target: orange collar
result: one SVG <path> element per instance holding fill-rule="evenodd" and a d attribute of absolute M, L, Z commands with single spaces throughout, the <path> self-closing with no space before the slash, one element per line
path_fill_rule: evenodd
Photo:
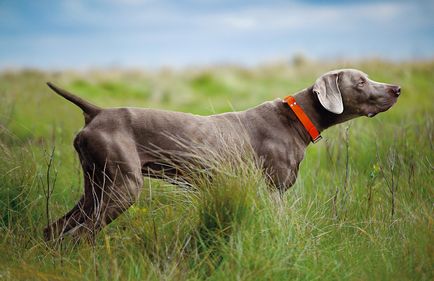
<path fill-rule="evenodd" d="M 297 117 L 309 134 L 313 143 L 315 143 L 322 139 L 322 137 L 318 131 L 315 126 L 308 117 L 303 110 L 297 103 L 294 97 L 290 96 L 288 96 L 284 98 L 283 102 L 288 104 Z"/>

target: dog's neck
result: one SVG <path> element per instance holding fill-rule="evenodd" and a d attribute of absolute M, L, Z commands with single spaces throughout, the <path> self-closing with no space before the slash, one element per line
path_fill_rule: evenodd
<path fill-rule="evenodd" d="M 310 87 L 295 94 L 294 97 L 305 113 L 310 119 L 317 129 L 317 130 L 321 132 L 330 127 L 336 124 L 343 122 L 342 115 L 335 114 L 328 111 L 321 105 L 316 94 L 314 94 L 312 88 L 314 87 Z"/>

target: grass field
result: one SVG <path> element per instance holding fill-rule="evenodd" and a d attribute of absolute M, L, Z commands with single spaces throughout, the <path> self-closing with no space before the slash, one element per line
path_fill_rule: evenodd
<path fill-rule="evenodd" d="M 245 68 L 234 66 L 219 66 L 197 69 L 147 71 L 114 69 L 79 72 L 4 71 L 0 75 L 0 280 L 427 280 L 434 280 L 434 147 L 434 61 L 422 62 L 391 63 L 373 60 L 364 62 L 276 64 Z M 403 93 L 395 107 L 371 119 L 360 118 L 332 128 L 323 133 L 324 140 L 309 147 L 296 184 L 286 194 L 281 202 L 267 192 L 263 176 L 248 159 L 235 167 L 221 166 L 214 182 L 201 181 L 197 191 L 188 191 L 154 180 L 146 180 L 139 202 L 126 213 L 99 234 L 94 245 L 86 243 L 76 244 L 67 239 L 61 244 L 43 242 L 42 231 L 48 220 L 53 220 L 70 209 L 83 191 L 81 171 L 72 143 L 74 135 L 84 124 L 81 110 L 49 91 L 44 82 L 52 81 L 101 106 L 141 106 L 205 114 L 245 109 L 263 102 L 292 93 L 311 85 L 317 76 L 333 68 L 356 67 L 369 74 L 372 79 L 401 85 Z M 50 201 L 46 200 L 47 187 L 53 192 Z"/>

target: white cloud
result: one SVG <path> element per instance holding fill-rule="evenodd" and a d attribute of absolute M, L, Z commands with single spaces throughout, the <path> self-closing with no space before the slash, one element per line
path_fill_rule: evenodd
<path fill-rule="evenodd" d="M 148 4 L 157 1 L 155 0 L 108 0 L 109 3 L 112 3 L 118 5 L 125 5 L 136 6 L 140 6 L 144 4 Z"/>
<path fill-rule="evenodd" d="M 244 17 L 240 16 L 224 15 L 226 16 L 222 16 L 217 20 L 222 22 L 223 24 L 224 25 L 238 29 L 244 30 L 247 29 L 252 29 L 257 28 L 258 23 L 256 19 L 252 17 Z"/>
<path fill-rule="evenodd" d="M 317 5 L 295 2 L 284 5 L 277 5 L 247 6 L 234 11 L 220 10 L 216 11 L 211 9 L 204 10 L 188 9 L 181 9 L 167 3 L 150 0 L 145 1 L 133 0 L 109 0 L 117 5 L 115 5 L 97 8 L 90 6 L 89 2 L 82 0 L 65 2 L 63 12 L 59 16 L 59 20 L 72 24 L 79 24 L 109 30 L 133 31 L 151 29 L 157 29 L 161 32 L 171 32 L 171 29 L 188 29 L 192 30 L 205 29 L 226 32 L 270 31 L 306 29 L 323 29 L 327 27 L 345 30 L 356 27 L 361 24 L 376 25 L 376 24 L 395 25 L 401 24 L 404 17 L 413 25 L 424 20 L 419 15 L 416 3 L 392 2 L 377 2 L 354 4 L 332 5 Z M 118 5 L 125 2 L 126 5 Z M 424 19 L 430 21 L 433 19 Z"/>
<path fill-rule="evenodd" d="M 301 28 L 309 28 L 313 27 L 322 28 L 329 26 L 336 28 L 351 26 L 352 23 L 363 21 L 368 21 L 372 23 L 385 23 L 398 20 L 407 13 L 412 10 L 412 6 L 404 3 L 366 3 L 362 4 L 350 4 L 337 6 L 329 5 L 294 4 L 281 7 L 260 7 L 248 8 L 235 12 L 211 15 L 210 17 L 204 17 L 203 20 L 213 22 L 230 28 L 239 29 L 243 31 L 249 30 L 279 30 L 284 29 L 289 30 Z"/>

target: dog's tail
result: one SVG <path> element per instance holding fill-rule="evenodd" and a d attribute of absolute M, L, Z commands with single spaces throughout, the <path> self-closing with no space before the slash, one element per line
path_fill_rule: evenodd
<path fill-rule="evenodd" d="M 58 94 L 76 105 L 82 109 L 85 119 L 85 124 L 88 124 L 99 112 L 103 109 L 99 107 L 90 103 L 75 95 L 67 91 L 56 86 L 52 83 L 47 81 L 47 85 L 54 91 Z"/>

